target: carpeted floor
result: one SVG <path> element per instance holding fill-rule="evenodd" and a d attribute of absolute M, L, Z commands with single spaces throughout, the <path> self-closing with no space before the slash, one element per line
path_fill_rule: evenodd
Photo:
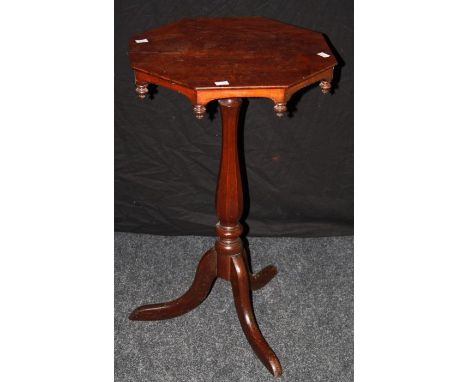
<path fill-rule="evenodd" d="M 166 321 L 144 322 L 129 321 L 127 317 L 134 308 L 141 304 L 162 302 L 176 298 L 186 291 L 191 284 L 200 257 L 213 243 L 213 238 L 188 236 L 173 237 L 123 233 L 115 233 L 115 382 L 161 381 L 168 382 L 197 382 L 270 381 L 274 379 L 254 354 L 242 331 L 236 315 L 230 284 L 221 279 L 217 280 L 210 294 L 203 304 L 188 314 Z M 253 292 L 255 314 L 261 331 L 280 360 L 284 371 L 280 381 L 319 381 L 336 382 L 353 381 L 353 237 L 331 237 L 327 238 L 249 238 L 252 265 L 255 273 L 268 264 L 276 265 L 280 273 L 263 289 Z"/>

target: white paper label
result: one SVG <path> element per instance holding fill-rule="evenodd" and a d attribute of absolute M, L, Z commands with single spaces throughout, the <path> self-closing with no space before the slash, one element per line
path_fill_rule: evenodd
<path fill-rule="evenodd" d="M 146 39 L 135 40 L 135 42 L 139 44 L 142 43 L 147 43 L 149 42 L 148 39 L 144 38 Z"/>
<path fill-rule="evenodd" d="M 320 56 L 322 56 L 320 57 L 326 58 L 330 57 L 330 55 L 324 52 L 320 52 L 316 54 Z"/>
<path fill-rule="evenodd" d="M 225 80 L 226 81 L 216 81 L 214 82 L 216 86 L 229 85 L 229 82 Z"/>

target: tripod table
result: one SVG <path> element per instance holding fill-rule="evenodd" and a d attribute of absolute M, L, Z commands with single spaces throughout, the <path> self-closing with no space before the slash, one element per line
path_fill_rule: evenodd
<path fill-rule="evenodd" d="M 131 313 L 130 320 L 162 320 L 182 315 L 195 308 L 207 297 L 214 282 L 219 277 L 231 283 L 236 311 L 244 333 L 257 356 L 275 377 L 281 376 L 282 370 L 279 360 L 262 335 L 256 322 L 252 308 L 251 291 L 261 288 L 277 274 L 275 266 L 269 266 L 255 274 L 251 273 L 241 236 L 243 228 L 239 221 L 243 208 L 243 195 L 238 155 L 238 121 L 242 98 L 259 97 L 271 99 L 274 103 L 273 110 L 281 118 L 287 110 L 287 101 L 297 91 L 307 86 L 318 82 L 323 93 L 330 93 L 333 69 L 338 64 L 323 35 L 317 32 L 261 17 L 240 17 L 235 18 L 202 18 L 186 19 L 138 34 L 132 37 L 129 43 L 129 59 L 135 76 L 136 92 L 142 100 L 148 92 L 148 84 L 160 85 L 176 91 L 186 96 L 192 104 L 196 118 L 203 119 L 207 103 L 217 99 L 221 110 L 222 122 L 222 152 L 216 194 L 216 212 L 219 220 L 216 226 L 216 240 L 213 247 L 204 254 L 200 261 L 192 284 L 188 291 L 180 297 L 170 302 L 140 306 Z"/>

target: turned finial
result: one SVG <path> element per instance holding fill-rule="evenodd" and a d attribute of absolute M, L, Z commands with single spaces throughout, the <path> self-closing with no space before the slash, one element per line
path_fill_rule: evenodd
<path fill-rule="evenodd" d="M 193 106 L 195 107 L 193 108 L 195 115 L 197 119 L 202 119 L 204 116 L 205 111 L 206 113 L 206 107 L 203 105 L 198 104 Z"/>
<path fill-rule="evenodd" d="M 138 95 L 138 97 L 143 100 L 148 92 L 148 84 L 147 82 L 143 82 L 137 81 L 136 84 L 136 92 Z"/>
<path fill-rule="evenodd" d="M 274 110 L 277 116 L 279 117 L 283 117 L 285 112 L 287 111 L 286 103 L 276 103 L 274 106 Z"/>
<path fill-rule="evenodd" d="M 327 94 L 330 93 L 332 86 L 330 82 L 325 80 L 322 80 L 319 85 L 323 94 Z"/>

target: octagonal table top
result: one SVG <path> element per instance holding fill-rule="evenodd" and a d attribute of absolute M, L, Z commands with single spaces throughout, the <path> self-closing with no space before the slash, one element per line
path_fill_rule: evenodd
<path fill-rule="evenodd" d="M 132 36 L 129 42 L 129 59 L 137 81 L 143 81 L 171 88 L 185 95 L 195 104 L 203 105 L 216 98 L 239 97 L 269 97 L 276 103 L 286 102 L 293 93 L 303 87 L 321 80 L 331 81 L 333 69 L 337 62 L 325 38 L 321 33 L 262 17 L 237 17 L 235 18 L 201 18 L 185 19 Z"/>

